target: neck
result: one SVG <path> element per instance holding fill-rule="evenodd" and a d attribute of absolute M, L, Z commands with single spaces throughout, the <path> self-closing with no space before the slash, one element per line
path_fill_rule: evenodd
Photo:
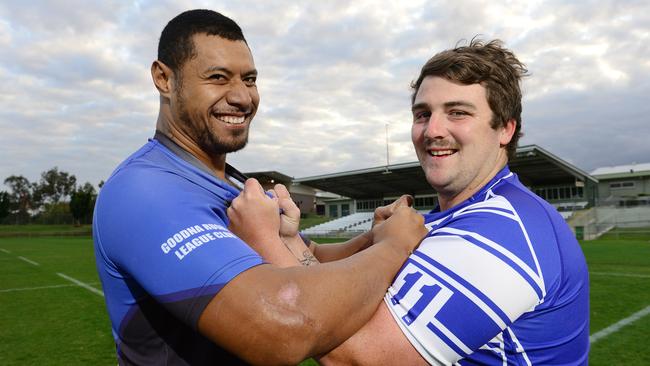
<path fill-rule="evenodd" d="M 169 108 L 164 108 L 168 105 L 162 103 L 157 120 L 156 129 L 164 134 L 180 147 L 195 157 L 204 164 L 212 171 L 214 175 L 225 181 L 225 174 L 226 154 L 209 154 L 202 150 L 192 137 L 185 131 L 179 127 L 180 124 L 175 121 L 170 113 Z"/>
<path fill-rule="evenodd" d="M 478 179 L 474 182 L 470 183 L 467 187 L 458 193 L 454 194 L 446 194 L 442 192 L 438 192 L 439 196 L 438 198 L 441 211 L 445 211 L 454 207 L 464 202 L 478 192 L 496 176 L 498 172 L 502 170 L 508 162 L 507 154 L 503 148 L 495 163 L 490 171 L 482 179 Z"/>

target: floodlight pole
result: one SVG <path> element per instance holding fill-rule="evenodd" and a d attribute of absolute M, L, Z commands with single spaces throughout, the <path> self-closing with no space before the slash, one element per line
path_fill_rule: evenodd
<path fill-rule="evenodd" d="M 385 128 L 386 146 L 386 170 L 388 170 L 388 166 L 390 165 L 389 158 L 389 143 L 388 128 L 389 124 L 387 123 L 385 123 Z"/>

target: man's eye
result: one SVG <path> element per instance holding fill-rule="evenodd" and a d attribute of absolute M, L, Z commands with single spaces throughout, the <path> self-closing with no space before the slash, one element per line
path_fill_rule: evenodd
<path fill-rule="evenodd" d="M 219 74 L 214 74 L 210 76 L 210 79 L 217 80 L 221 80 L 225 78 L 223 75 Z"/>
<path fill-rule="evenodd" d="M 469 115 L 470 114 L 466 112 L 461 110 L 453 110 L 449 112 L 449 115 L 453 117 L 460 117 Z"/>
<path fill-rule="evenodd" d="M 431 112 L 429 111 L 421 111 L 423 112 L 418 112 L 414 113 L 413 118 L 414 118 L 414 122 L 423 122 L 429 119 L 431 115 Z"/>
<path fill-rule="evenodd" d="M 254 86 L 256 83 L 256 77 L 249 77 L 244 79 L 245 84 L 249 86 Z"/>

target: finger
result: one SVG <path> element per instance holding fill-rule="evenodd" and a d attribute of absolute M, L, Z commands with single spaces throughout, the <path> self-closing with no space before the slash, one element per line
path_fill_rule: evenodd
<path fill-rule="evenodd" d="M 274 188 L 277 193 L 279 198 L 288 198 L 290 197 L 290 193 L 289 192 L 285 186 L 281 184 L 276 184 L 274 187 Z"/>
<path fill-rule="evenodd" d="M 405 194 L 406 195 L 402 195 L 396 202 L 396 206 L 406 206 L 410 207 L 413 205 L 414 199 L 411 195 Z"/>
<path fill-rule="evenodd" d="M 248 178 L 245 182 L 244 188 L 244 192 L 248 194 L 255 194 L 253 195 L 260 194 L 265 194 L 263 188 L 258 181 L 254 178 Z"/>
<path fill-rule="evenodd" d="M 405 195 L 400 196 L 399 198 L 389 205 L 385 207 L 387 207 L 389 211 L 394 211 L 396 208 L 404 206 L 405 207 L 411 207 L 413 202 L 413 197 L 405 194 Z"/>
<path fill-rule="evenodd" d="M 270 190 L 268 190 L 267 193 L 270 197 L 271 198 L 277 202 L 280 199 L 277 191 L 276 193 L 276 190 L 272 189 Z"/>

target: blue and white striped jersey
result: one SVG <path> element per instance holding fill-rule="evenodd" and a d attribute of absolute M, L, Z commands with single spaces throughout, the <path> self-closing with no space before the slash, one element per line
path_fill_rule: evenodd
<path fill-rule="evenodd" d="M 587 266 L 581 250 L 569 227 L 553 207 L 524 187 L 506 165 L 482 190 L 468 200 L 444 212 L 435 210 L 425 216 L 425 224 L 430 231 L 417 250 L 412 254 L 396 277 L 385 298 L 388 307 L 405 335 L 426 360 L 432 364 L 489 365 L 586 365 L 589 346 L 589 291 Z"/>

